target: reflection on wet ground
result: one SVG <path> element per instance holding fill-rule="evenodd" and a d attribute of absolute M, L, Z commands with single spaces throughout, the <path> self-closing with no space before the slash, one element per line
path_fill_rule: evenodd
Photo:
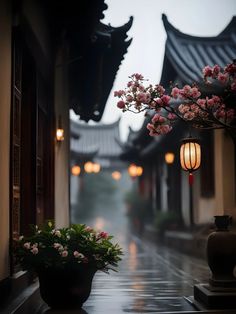
<path fill-rule="evenodd" d="M 119 243 L 123 248 L 124 254 L 123 260 L 119 263 L 119 272 L 112 272 L 108 275 L 101 272 L 97 272 L 93 281 L 93 285 L 91 295 L 84 305 L 83 310 L 75 312 L 55 312 L 47 309 L 46 313 L 108 314 L 135 313 L 159 313 L 170 312 L 197 311 L 190 303 L 185 300 L 183 296 L 189 296 L 193 294 L 193 286 L 195 283 L 207 281 L 209 277 L 209 271 L 205 261 L 195 258 L 189 257 L 164 247 L 158 246 L 132 234 L 126 217 L 123 211 L 102 214 L 102 212 L 95 212 L 93 217 L 77 221 L 108 232 L 114 236 L 114 241 Z"/>

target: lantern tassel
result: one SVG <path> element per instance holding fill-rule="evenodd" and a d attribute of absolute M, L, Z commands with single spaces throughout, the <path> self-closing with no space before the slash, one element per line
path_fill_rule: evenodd
<path fill-rule="evenodd" d="M 189 176 L 189 185 L 192 186 L 194 181 L 194 177 L 192 173 L 190 171 Z"/>

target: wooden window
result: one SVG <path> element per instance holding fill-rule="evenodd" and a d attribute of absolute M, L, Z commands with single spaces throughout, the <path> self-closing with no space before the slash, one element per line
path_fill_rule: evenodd
<path fill-rule="evenodd" d="M 11 175 L 11 181 L 10 196 L 11 202 L 10 206 L 11 210 L 11 228 L 12 238 L 18 237 L 20 233 L 20 217 L 21 195 L 20 177 L 21 173 L 20 165 L 21 159 L 21 104 L 22 92 L 21 88 L 22 68 L 22 50 L 19 44 L 19 41 L 15 40 L 13 42 L 13 51 L 12 60 L 13 67 L 12 76 L 13 77 L 12 84 L 12 99 L 11 122 L 11 167 L 10 171 Z"/>

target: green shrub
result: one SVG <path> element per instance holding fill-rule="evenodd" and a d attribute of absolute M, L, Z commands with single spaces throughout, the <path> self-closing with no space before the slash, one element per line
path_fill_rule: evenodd
<path fill-rule="evenodd" d="M 159 234 L 162 235 L 164 234 L 165 230 L 170 229 L 176 228 L 180 223 L 180 219 L 179 215 L 175 212 L 171 211 L 163 212 L 161 211 L 157 213 L 155 219 L 155 226 L 157 229 Z"/>

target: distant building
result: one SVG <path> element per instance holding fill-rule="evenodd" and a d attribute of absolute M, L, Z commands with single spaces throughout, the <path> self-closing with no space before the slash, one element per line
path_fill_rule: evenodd
<path fill-rule="evenodd" d="M 124 163 L 122 163 L 120 159 L 120 155 L 122 151 L 120 143 L 121 143 L 119 128 L 120 118 L 117 121 L 111 124 L 104 124 L 90 125 L 75 121 L 71 120 L 71 143 L 70 147 L 71 153 L 71 162 L 74 163 L 75 162 L 83 166 L 85 162 L 90 160 L 99 163 L 103 169 L 118 170 L 124 168 Z"/>

